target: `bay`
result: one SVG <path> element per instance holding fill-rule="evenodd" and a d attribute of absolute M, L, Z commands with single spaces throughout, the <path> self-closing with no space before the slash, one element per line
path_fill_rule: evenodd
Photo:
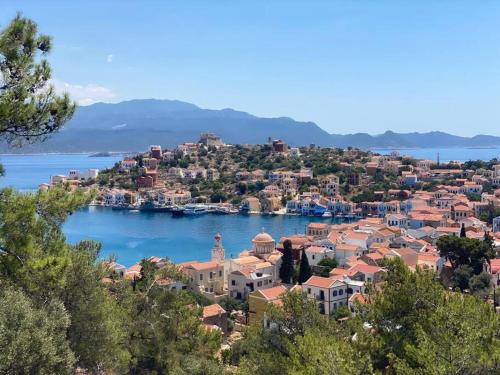
<path fill-rule="evenodd" d="M 227 257 L 236 256 L 242 251 L 251 248 L 253 237 L 263 229 L 271 234 L 278 241 L 281 236 L 304 232 L 308 223 L 312 221 L 324 221 L 325 219 L 291 216 L 231 215 L 209 215 L 174 218 L 168 213 L 144 213 L 125 211 L 113 211 L 106 208 L 90 207 L 78 211 L 69 217 L 63 228 L 69 242 L 73 243 L 85 239 L 92 239 L 101 242 L 103 246 L 101 255 L 104 259 L 113 253 L 123 265 L 129 266 L 151 255 L 165 256 L 176 262 L 191 260 L 209 260 L 215 233 L 221 233 Z M 41 183 L 49 181 L 51 175 L 60 174 L 67 174 L 70 169 L 107 168 L 122 158 L 118 155 L 107 157 L 90 157 L 85 154 L 45 154 L 43 155 L 0 155 L 0 161 L 5 167 L 6 175 L 0 178 L 0 187 L 10 186 L 21 191 L 33 191 Z M 480 159 L 487 160 L 498 156 L 500 149 L 443 149 L 410 149 L 400 150 L 401 154 L 410 154 L 419 158 L 435 159 L 435 155 L 440 152 L 441 161 Z M 375 152 L 390 153 L 391 149 L 375 150 Z"/>

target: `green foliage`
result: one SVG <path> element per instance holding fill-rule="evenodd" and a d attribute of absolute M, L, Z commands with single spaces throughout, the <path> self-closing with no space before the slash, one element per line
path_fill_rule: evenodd
<path fill-rule="evenodd" d="M 491 246 L 491 242 L 463 237 L 449 236 L 443 236 L 437 240 L 437 246 L 441 256 L 442 256 L 449 260 L 454 270 L 463 265 L 468 266 L 473 270 L 470 276 L 479 274 L 482 272 L 484 264 L 494 257 L 495 253 L 493 247 Z M 460 277 L 464 277 L 463 269 L 460 273 Z"/>
<path fill-rule="evenodd" d="M 289 240 L 285 240 L 283 244 L 284 249 L 282 259 L 282 261 L 279 272 L 279 276 L 283 283 L 287 284 L 291 284 L 292 282 L 294 270 L 292 247 L 292 242 Z"/>
<path fill-rule="evenodd" d="M 51 301 L 38 307 L 22 292 L 13 288 L 2 285 L 0 291 L 0 373 L 5 374 L 71 374 L 75 359 L 74 355 L 70 349 L 65 337 L 65 331 L 70 323 L 70 319 L 62 304 L 56 301 Z"/>
<path fill-rule="evenodd" d="M 129 354 L 124 344 L 126 340 L 126 334 L 124 322 L 127 312 L 120 307 L 105 287 L 101 280 L 104 275 L 104 271 L 97 260 L 101 244 L 91 241 L 83 241 L 74 246 L 70 254 L 71 263 L 67 270 L 65 287 L 61 294 L 61 298 L 71 318 L 71 323 L 67 331 L 67 335 L 71 347 L 77 358 L 77 362 L 79 366 L 96 372 L 101 369 L 114 369 L 123 371 L 129 360 Z"/>
<path fill-rule="evenodd" d="M 406 354 L 405 358 L 391 357 L 396 373 L 407 374 L 492 374 L 500 372 L 500 343 L 498 334 L 499 324 L 499 318 L 487 304 L 479 302 L 473 297 L 453 293 L 448 295 L 432 312 L 427 320 L 416 324 L 416 340 L 406 344 L 405 349 Z"/>
<path fill-rule="evenodd" d="M 338 263 L 335 258 L 332 258 L 326 257 L 324 258 L 318 262 L 318 266 L 322 267 L 319 276 L 328 277 L 331 270 L 337 267 Z"/>
<path fill-rule="evenodd" d="M 66 243 L 60 225 L 68 214 L 88 201 L 90 197 L 81 192 L 71 193 L 66 192 L 61 186 L 45 192 L 29 193 L 25 194 L 6 189 L 0 191 L 0 253 L 0 279 L 12 280 L 19 286 L 29 293 L 40 293 L 40 295 L 49 295 L 56 291 L 64 285 L 66 269 L 70 263 L 69 252 L 69 247 Z"/>
<path fill-rule="evenodd" d="M 57 96 L 53 87 L 48 84 L 51 74 L 50 66 L 46 60 L 37 58 L 39 54 L 45 55 L 50 52 L 52 43 L 50 36 L 38 34 L 37 24 L 18 14 L 4 30 L 0 31 L 0 136 L 12 144 L 16 145 L 45 139 L 49 135 L 59 130 L 62 126 L 74 114 L 75 104 L 71 102 L 68 95 Z"/>
<path fill-rule="evenodd" d="M 311 374 L 371 374 L 371 366 L 369 362 L 368 355 L 360 352 L 350 344 L 349 333 L 339 326 L 332 320 L 325 319 L 319 312 L 315 303 L 300 292 L 289 292 L 283 298 L 283 303 L 282 307 L 269 306 L 267 313 L 268 319 L 274 323 L 273 328 L 267 329 L 261 326 L 253 326 L 245 334 L 245 338 L 233 348 L 230 358 L 232 364 L 239 364 L 239 374 Z"/>
<path fill-rule="evenodd" d="M 299 273 L 298 280 L 299 284 L 301 284 L 307 281 L 312 275 L 311 267 L 310 267 L 309 263 L 305 250 L 302 250 L 302 254 L 301 255 Z"/>
<path fill-rule="evenodd" d="M 374 366 L 389 373 L 413 374 L 490 373 L 499 363 L 499 321 L 490 306 L 474 297 L 447 291 L 435 280 L 432 272 L 419 269 L 412 273 L 401 261 L 388 262 L 388 271 L 383 290 L 372 290 L 370 298 L 373 302 L 365 306 L 365 310 L 362 314 L 362 319 L 368 321 L 372 327 L 371 331 L 359 330 L 356 344 L 370 352 Z M 375 337 L 372 332 L 378 332 Z"/>

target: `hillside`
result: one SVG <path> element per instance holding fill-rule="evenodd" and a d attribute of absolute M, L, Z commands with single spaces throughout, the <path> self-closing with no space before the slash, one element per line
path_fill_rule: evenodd
<path fill-rule="evenodd" d="M 363 148 L 376 147 L 475 147 L 500 145 L 500 137 L 481 135 L 470 138 L 456 136 L 441 132 L 400 134 L 388 131 L 380 135 L 371 135 L 366 133 L 348 134 L 330 134 L 312 122 L 299 122 L 287 117 L 271 118 L 260 118 L 247 113 L 230 109 L 217 110 L 203 109 L 193 104 L 179 101 L 146 99 L 126 101 L 114 104 L 99 103 L 92 105 L 78 108 L 73 118 L 62 131 L 44 143 L 24 147 L 22 152 L 61 152 L 138 151 L 146 149 L 150 144 L 159 144 L 165 147 L 171 147 L 181 142 L 198 140 L 200 132 L 209 131 L 218 134 L 228 143 L 264 143 L 269 138 L 281 138 L 291 145 L 296 146 L 308 145 L 312 143 L 320 146 L 357 147 Z M 17 152 L 2 145 L 0 152 Z"/>

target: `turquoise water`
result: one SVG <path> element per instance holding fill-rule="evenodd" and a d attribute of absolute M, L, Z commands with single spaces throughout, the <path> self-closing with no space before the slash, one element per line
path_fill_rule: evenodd
<path fill-rule="evenodd" d="M 305 232 L 306 225 L 312 220 L 316 221 L 325 219 L 295 216 L 233 215 L 215 215 L 209 214 L 193 217 L 172 217 L 170 213 L 150 213 L 127 211 L 114 211 L 108 208 L 96 207 L 91 207 L 72 215 L 65 224 L 64 230 L 70 243 L 85 239 L 93 239 L 101 242 L 103 246 L 102 256 L 106 258 L 110 254 L 116 254 L 120 263 L 129 266 L 143 258 L 152 255 L 165 256 L 176 262 L 192 260 L 208 260 L 214 241 L 214 234 L 222 233 L 222 242 L 225 249 L 227 258 L 236 257 L 242 251 L 251 248 L 253 237 L 263 229 L 272 235 L 275 240 L 279 241 L 280 236 Z"/>
<path fill-rule="evenodd" d="M 0 177 L 0 187 L 10 186 L 23 191 L 36 189 L 40 183 L 49 182 L 51 175 L 64 174 L 68 174 L 70 169 L 85 170 L 91 168 L 95 168 L 102 169 L 111 166 L 122 157 L 116 155 L 108 157 L 91 157 L 85 154 L 47 154 L 45 155 L 0 155 L 0 163 L 5 167 L 5 176 Z"/>
<path fill-rule="evenodd" d="M 144 213 L 125 211 L 114 211 L 103 208 L 92 207 L 78 211 L 70 216 L 63 228 L 68 240 L 72 243 L 84 239 L 93 239 L 103 243 L 102 258 L 112 254 L 116 255 L 119 261 L 128 267 L 143 258 L 151 255 L 166 256 L 176 262 L 191 260 L 209 260 L 214 234 L 221 232 L 227 257 L 236 256 L 243 250 L 251 248 L 251 239 L 264 228 L 278 241 L 281 236 L 304 232 L 307 223 L 322 219 L 294 216 L 226 215 L 209 215 L 174 218 L 168 213 Z M 48 181 L 51 175 L 67 173 L 69 169 L 105 168 L 114 164 L 121 157 L 88 157 L 88 155 L 59 155 L 0 155 L 0 161 L 6 169 L 6 176 L 0 178 L 0 187 L 11 186 L 20 190 L 34 190 L 41 183 Z M 489 159 L 498 156 L 499 149 L 440 149 L 441 160 L 458 159 L 462 160 L 477 159 Z M 401 153 L 411 154 L 416 157 L 432 159 L 437 149 L 425 150 L 401 150 Z M 385 153 L 389 150 L 379 150 Z"/>
<path fill-rule="evenodd" d="M 500 147 L 493 147 L 491 148 L 436 148 L 414 149 L 399 149 L 395 148 L 373 149 L 371 151 L 382 154 L 388 154 L 394 150 L 399 151 L 400 155 L 410 155 L 418 159 L 423 159 L 436 160 L 439 151 L 440 162 L 447 162 L 451 160 L 467 161 L 470 160 L 489 160 L 500 157 Z"/>

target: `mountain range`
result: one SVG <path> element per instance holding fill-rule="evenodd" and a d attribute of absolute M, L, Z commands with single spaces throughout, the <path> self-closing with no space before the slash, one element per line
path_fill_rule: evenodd
<path fill-rule="evenodd" d="M 164 147 L 171 147 L 179 143 L 197 141 L 201 132 L 213 132 L 220 136 L 226 143 L 255 144 L 265 143 L 269 137 L 282 139 L 290 145 L 299 146 L 314 144 L 321 146 L 372 148 L 394 147 L 399 148 L 452 147 L 484 147 L 500 145 L 500 137 L 487 135 L 477 135 L 473 137 L 463 137 L 437 131 L 425 133 L 397 133 L 389 131 L 379 135 L 371 135 L 367 133 L 345 134 L 330 134 L 312 122 L 300 122 L 287 117 L 263 118 L 244 112 L 228 109 L 217 110 L 203 109 L 191 103 L 173 100 L 142 99 L 113 103 L 97 103 L 92 105 L 78 107 L 73 117 L 63 129 L 45 142 L 27 146 L 21 149 L 13 149 L 4 144 L 0 146 L 0 152 L 4 153 L 21 152 L 25 153 L 46 152 L 86 152 L 119 151 L 131 152 L 146 150 L 150 144 L 158 144 Z"/>

